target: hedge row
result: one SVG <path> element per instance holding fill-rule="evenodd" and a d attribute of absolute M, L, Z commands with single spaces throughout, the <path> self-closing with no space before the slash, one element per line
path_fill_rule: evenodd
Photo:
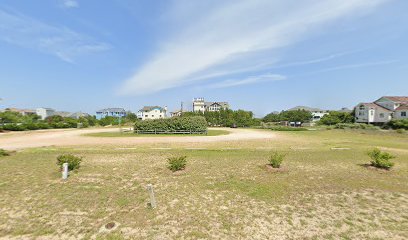
<path fill-rule="evenodd" d="M 188 131 L 194 133 L 207 131 L 207 123 L 204 117 L 200 117 L 186 117 L 170 118 L 150 120 L 141 121 L 135 122 L 134 129 L 136 133 L 141 132 L 169 132 Z"/>

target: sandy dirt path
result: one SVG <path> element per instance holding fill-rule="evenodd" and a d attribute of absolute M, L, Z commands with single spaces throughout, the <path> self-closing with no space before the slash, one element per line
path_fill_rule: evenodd
<path fill-rule="evenodd" d="M 91 133 L 120 131 L 116 128 L 98 128 L 96 129 L 82 129 L 44 130 L 20 132 L 2 133 L 0 135 L 0 148 L 11 150 L 15 150 L 27 148 L 50 146 L 72 146 L 95 145 L 120 145 L 125 146 L 146 143 L 162 143 L 177 142 L 188 143 L 213 142 L 232 141 L 264 139 L 270 139 L 276 137 L 273 132 L 251 129 L 239 129 L 221 128 L 230 132 L 228 135 L 212 136 L 200 136 L 170 137 L 100 137 L 81 136 L 84 134 Z"/>

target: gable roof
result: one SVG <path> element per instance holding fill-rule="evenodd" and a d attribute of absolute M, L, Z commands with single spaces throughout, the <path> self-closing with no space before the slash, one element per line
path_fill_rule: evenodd
<path fill-rule="evenodd" d="M 397 111 L 404 110 L 408 110 L 408 104 L 403 104 L 399 106 L 396 110 Z"/>
<path fill-rule="evenodd" d="M 212 105 L 217 104 L 223 107 L 228 107 L 228 102 L 206 102 L 203 104 L 207 107 Z"/>
<path fill-rule="evenodd" d="M 288 109 L 288 111 L 292 111 L 303 110 L 311 112 L 320 111 L 324 111 L 324 110 L 317 108 L 313 108 L 305 106 L 298 106 Z"/>
<path fill-rule="evenodd" d="M 394 102 L 399 103 L 408 103 L 408 96 L 384 96 L 381 98 L 385 98 Z"/>
<path fill-rule="evenodd" d="M 105 108 L 107 109 L 103 109 L 96 111 L 99 112 L 126 112 L 124 108 Z"/>
<path fill-rule="evenodd" d="M 386 111 L 391 112 L 393 111 L 391 110 L 390 110 L 379 105 L 375 103 L 361 103 L 356 106 L 358 106 L 362 105 L 374 108 L 379 108 Z"/>
<path fill-rule="evenodd" d="M 163 108 L 159 106 L 144 106 L 143 108 L 138 111 L 145 111 L 143 112 L 149 111 L 153 111 L 151 110 L 156 109 L 163 110 Z"/>

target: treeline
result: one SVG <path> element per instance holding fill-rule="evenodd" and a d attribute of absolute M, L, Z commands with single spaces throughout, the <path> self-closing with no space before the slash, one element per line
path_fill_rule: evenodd
<path fill-rule="evenodd" d="M 136 115 L 133 113 L 128 113 L 127 116 L 120 119 L 116 117 L 106 117 L 98 120 L 93 116 L 80 117 L 78 118 L 64 117 L 57 115 L 50 116 L 43 120 L 38 115 L 34 114 L 22 115 L 21 113 L 9 111 L 0 112 L 0 130 L 15 131 L 35 130 L 42 129 L 48 129 L 71 128 L 75 128 L 79 127 L 86 128 L 90 126 L 100 126 L 117 125 L 121 124 L 126 125 L 133 125 L 134 122 L 138 120 Z"/>
<path fill-rule="evenodd" d="M 39 116 L 34 114 L 24 115 L 16 112 L 6 111 L 0 113 L 0 130 L 16 131 L 35 130 L 41 129 L 64 128 L 75 128 L 79 126 L 84 127 L 94 126 L 97 124 L 97 120 L 91 116 L 86 117 L 74 118 L 62 117 L 57 115 L 49 117 L 42 121 Z"/>
<path fill-rule="evenodd" d="M 179 117 L 159 119 L 152 120 L 136 121 L 134 127 L 134 131 L 137 133 L 141 133 L 174 132 L 183 132 L 198 133 L 202 133 L 207 131 L 207 122 L 204 117 L 198 116 L 193 116 L 191 117 Z"/>
<path fill-rule="evenodd" d="M 284 121 L 295 122 L 300 122 L 304 123 L 306 122 L 310 122 L 312 118 L 312 116 L 311 112 L 304 110 L 292 110 L 288 111 L 284 111 L 277 113 L 272 113 L 268 114 L 263 118 L 263 122 L 267 123 L 270 122 L 280 122 Z"/>
<path fill-rule="evenodd" d="M 232 127 L 232 126 L 243 127 L 257 126 L 260 125 L 260 120 L 255 118 L 251 111 L 237 110 L 225 109 L 215 112 L 205 111 L 207 112 L 185 112 L 181 115 L 184 117 L 188 117 L 199 116 L 204 117 L 209 126 Z"/>

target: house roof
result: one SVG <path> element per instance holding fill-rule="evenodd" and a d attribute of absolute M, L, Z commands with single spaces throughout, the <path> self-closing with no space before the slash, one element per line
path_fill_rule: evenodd
<path fill-rule="evenodd" d="M 369 107 L 378 108 L 382 109 L 389 112 L 393 112 L 392 111 L 379 105 L 375 103 L 361 103 L 356 106 L 364 105 Z"/>
<path fill-rule="evenodd" d="M 228 106 L 228 102 L 205 102 L 205 106 L 210 106 L 216 104 L 217 104 L 224 107 L 227 106 Z"/>
<path fill-rule="evenodd" d="M 385 98 L 398 103 L 408 103 L 408 96 L 384 96 L 381 98 Z"/>
<path fill-rule="evenodd" d="M 68 117 L 72 114 L 70 112 L 64 111 L 57 111 L 56 113 L 55 111 L 53 115 L 57 115 L 63 117 Z"/>
<path fill-rule="evenodd" d="M 6 108 L 5 111 L 18 112 L 23 113 L 21 112 L 32 113 L 36 113 L 36 111 L 32 109 L 26 109 L 10 108 Z"/>
<path fill-rule="evenodd" d="M 153 111 L 151 110 L 156 109 L 163 110 L 163 108 L 159 106 L 144 106 L 143 108 L 138 111 L 145 111 L 143 112 L 149 111 Z"/>
<path fill-rule="evenodd" d="M 124 108 L 105 108 L 107 109 L 103 109 L 96 111 L 99 112 L 126 112 Z"/>
<path fill-rule="evenodd" d="M 404 110 L 408 110 L 408 104 L 403 104 L 399 106 L 396 110 L 397 111 Z"/>
<path fill-rule="evenodd" d="M 71 113 L 69 116 L 69 117 L 74 118 L 85 117 L 90 116 L 90 114 L 81 112 L 74 112 L 76 113 Z"/>
<path fill-rule="evenodd" d="M 319 111 L 324 111 L 324 110 L 317 108 L 313 108 L 305 106 L 296 106 L 296 107 L 288 109 L 288 111 L 292 111 L 303 110 L 312 112 Z"/>

